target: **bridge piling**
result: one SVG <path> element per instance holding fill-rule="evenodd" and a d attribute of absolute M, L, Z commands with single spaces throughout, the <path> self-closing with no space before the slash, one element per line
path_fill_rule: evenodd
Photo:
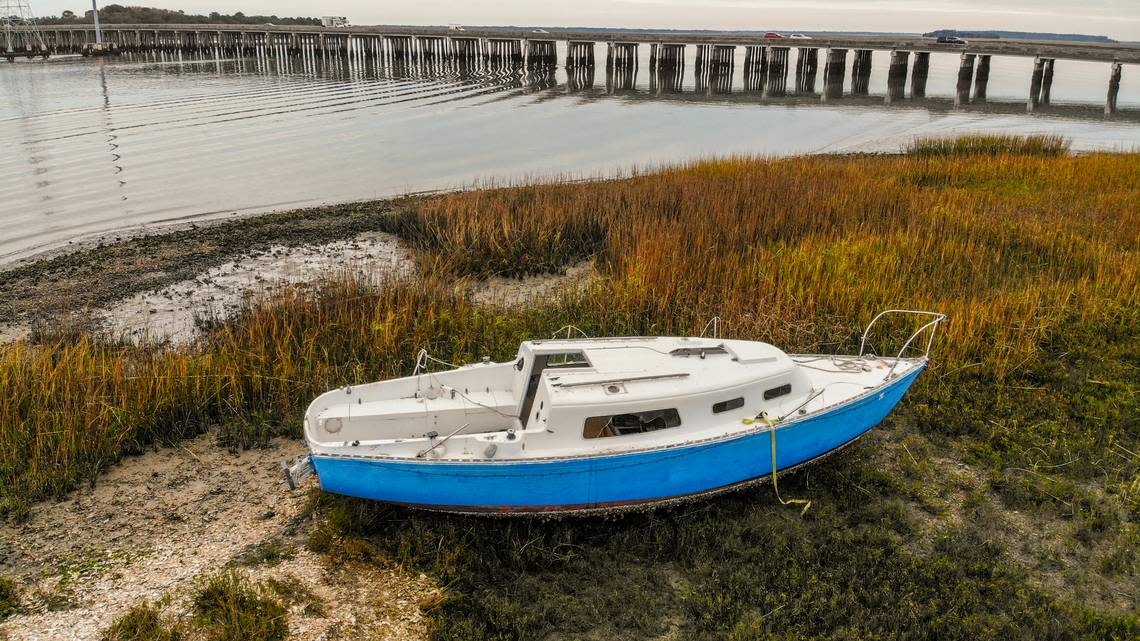
<path fill-rule="evenodd" d="M 960 59 L 960 66 L 957 81 L 956 91 L 954 103 L 956 107 L 969 102 L 970 98 L 973 80 L 976 54 L 962 52 Z"/>
<path fill-rule="evenodd" d="M 744 91 L 763 92 L 768 63 L 768 48 L 761 46 L 750 45 L 745 47 L 744 70 Z"/>
<path fill-rule="evenodd" d="M 846 70 L 847 49 L 834 48 L 828 50 L 824 70 L 824 86 L 820 100 L 825 101 L 842 97 Z"/>
<path fill-rule="evenodd" d="M 855 49 L 852 71 L 852 95 L 867 95 L 869 92 L 869 82 L 872 66 L 872 50 L 864 49 Z"/>
<path fill-rule="evenodd" d="M 905 97 L 905 88 L 908 71 L 910 51 L 905 51 L 896 50 L 891 52 L 890 66 L 888 72 L 888 88 L 885 100 L 886 105 Z"/>
<path fill-rule="evenodd" d="M 818 48 L 799 48 L 798 53 L 796 73 L 796 93 L 811 94 L 815 94 L 815 86 L 818 69 Z"/>
<path fill-rule="evenodd" d="M 713 40 L 706 34 L 659 32 L 603 32 L 571 30 L 531 39 L 537 33 L 507 28 L 486 29 L 470 28 L 463 33 L 437 27 L 367 26 L 345 28 L 263 25 L 147 25 L 110 25 L 105 31 L 105 41 L 121 52 L 168 60 L 191 56 L 281 58 L 304 57 L 316 59 L 345 57 L 364 65 L 370 57 L 380 64 L 450 63 L 483 60 L 520 62 L 528 67 L 557 65 L 558 48 L 565 42 L 567 68 L 593 66 L 597 40 L 607 41 L 607 67 L 634 70 L 632 79 L 623 73 L 613 79 L 613 87 L 631 86 L 636 77 L 641 42 L 650 45 L 651 84 L 659 88 L 681 87 L 686 44 L 697 46 L 696 75 L 700 86 L 711 91 L 731 91 L 737 46 L 744 46 L 744 89 L 759 90 L 770 96 L 783 95 L 789 86 L 790 47 L 797 47 L 795 93 L 814 95 L 821 62 L 824 66 L 821 100 L 843 96 L 847 50 L 854 50 L 851 91 L 853 95 L 868 95 L 873 51 L 891 51 L 885 100 L 889 103 L 904 98 L 909 73 L 910 99 L 925 98 L 930 51 L 949 51 L 953 48 L 910 38 L 829 35 L 813 41 L 772 41 L 742 34 L 725 34 Z M 962 52 L 955 104 L 986 102 L 992 56 L 1035 56 L 1027 105 L 1028 112 L 1050 104 L 1056 59 L 1108 62 L 1112 65 L 1104 113 L 1115 113 L 1123 64 L 1140 63 L 1140 46 L 979 40 Z M 50 52 L 82 52 L 94 39 L 89 25 L 50 25 L 42 28 L 43 48 Z M 578 87 L 593 86 L 585 72 L 569 83 Z M 827 50 L 826 62 L 819 60 L 819 48 Z"/>
<path fill-rule="evenodd" d="M 591 66 L 595 64 L 594 41 L 569 41 L 567 45 L 567 56 L 566 67 Z"/>
<path fill-rule="evenodd" d="M 638 65 L 638 43 L 618 42 L 611 42 L 607 44 L 607 57 L 606 61 L 607 69 L 628 67 L 636 69 Z"/>
<path fill-rule="evenodd" d="M 1105 106 L 1105 115 L 1110 116 L 1115 114 L 1117 110 L 1117 103 L 1122 74 L 1122 64 L 1119 62 L 1114 62 L 1111 67 L 1108 91 Z"/>
<path fill-rule="evenodd" d="M 1041 93 L 1039 99 L 1039 104 L 1045 106 L 1049 105 L 1051 101 L 1051 88 L 1054 72 L 1055 59 L 1046 59 L 1042 82 Z"/>
<path fill-rule="evenodd" d="M 699 44 L 695 46 L 696 51 L 695 55 L 694 76 L 695 89 L 697 93 L 708 93 L 710 90 L 709 78 L 711 69 L 710 59 L 711 55 L 711 45 L 703 44 Z"/>
<path fill-rule="evenodd" d="M 528 66 L 551 66 L 555 64 L 557 57 L 555 41 L 549 40 L 528 40 L 526 42 L 526 59 Z"/>
<path fill-rule="evenodd" d="M 1053 75 L 1053 59 L 1038 57 L 1034 59 L 1034 66 L 1031 78 L 1030 93 L 1027 103 L 1027 112 L 1035 112 L 1039 107 L 1048 105 L 1050 101 L 1051 87 Z"/>
<path fill-rule="evenodd" d="M 786 95 L 788 63 L 790 49 L 786 47 L 771 47 L 769 50 L 767 71 L 762 97 L 780 97 Z"/>
<path fill-rule="evenodd" d="M 657 46 L 656 68 L 651 67 L 650 76 L 650 92 L 657 94 L 664 92 L 675 93 L 680 92 L 683 86 L 684 62 L 684 45 L 670 44 L 661 44 Z"/>
<path fill-rule="evenodd" d="M 988 77 L 989 79 L 991 55 L 978 55 L 972 102 L 977 103 L 985 103 L 987 99 Z"/>
<path fill-rule="evenodd" d="M 671 69 L 684 64 L 684 53 L 685 45 L 681 44 L 665 43 L 654 43 L 651 45 L 650 64 L 651 71 L 661 68 L 667 68 Z"/>
<path fill-rule="evenodd" d="M 735 67 L 736 47 L 732 45 L 713 45 L 712 58 L 709 76 L 709 89 L 712 93 L 721 94 L 727 94 L 732 92 L 732 86 Z"/>

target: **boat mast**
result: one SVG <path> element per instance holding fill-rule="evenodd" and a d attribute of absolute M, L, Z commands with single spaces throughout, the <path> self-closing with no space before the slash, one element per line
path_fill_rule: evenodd
<path fill-rule="evenodd" d="M 93 13 L 95 33 L 96 44 L 102 44 L 102 38 L 98 10 L 96 0 L 92 0 Z"/>

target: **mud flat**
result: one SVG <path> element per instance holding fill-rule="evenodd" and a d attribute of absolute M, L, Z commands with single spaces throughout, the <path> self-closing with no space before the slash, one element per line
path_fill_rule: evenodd
<path fill-rule="evenodd" d="M 86 329 L 97 329 L 106 315 L 99 312 L 119 302 L 138 296 L 137 302 L 112 315 L 109 330 L 133 334 L 147 329 L 175 335 L 186 326 L 187 309 L 225 309 L 237 292 L 257 289 L 275 278 L 311 279 L 324 268 L 347 268 L 371 260 L 398 260 L 388 238 L 368 234 L 383 231 L 385 216 L 394 209 L 389 201 L 377 201 L 287 212 L 201 224 L 191 224 L 135 235 L 125 232 L 82 243 L 71 250 L 56 250 L 40 257 L 0 266 L 0 340 L 9 340 L 62 320 Z M 132 313 L 151 315 L 150 310 L 168 309 L 164 315 L 144 323 Z M 197 280 L 202 287 L 189 287 L 189 283 Z M 217 304 L 199 305 L 203 301 Z"/>
<path fill-rule="evenodd" d="M 311 284 L 333 275 L 347 271 L 370 275 L 409 274 L 413 265 L 396 237 L 383 232 L 366 232 L 351 239 L 322 244 L 294 246 L 275 245 L 264 251 L 213 267 L 191 279 L 180 281 L 156 291 L 140 292 L 98 311 L 96 318 L 100 327 L 112 336 L 137 340 L 146 339 L 181 343 L 190 342 L 197 334 L 197 320 L 203 318 L 220 319 L 228 316 L 250 297 L 269 295 L 276 289 Z"/>
<path fill-rule="evenodd" d="M 304 446 L 290 439 L 274 439 L 268 447 L 232 454 L 214 444 L 214 436 L 207 434 L 172 448 L 165 448 L 125 460 L 90 489 L 78 490 L 62 501 L 37 504 L 23 524 L 0 526 L 0 560 L 6 574 L 18 577 L 25 593 L 23 612 L 0 623 L 0 635 L 22 640 L 97 640 L 112 621 L 140 602 L 165 602 L 164 610 L 172 617 L 186 616 L 190 592 L 205 577 L 233 565 L 245 565 L 242 560 L 270 543 L 286 559 L 247 568 L 251 579 L 297 580 L 323 603 L 319 613 L 298 609 L 289 615 L 291 638 L 314 640 L 350 632 L 352 637 L 391 639 L 423 639 L 427 625 L 417 603 L 428 602 L 439 589 L 424 575 L 394 569 L 357 568 L 335 564 L 303 548 L 312 523 L 305 491 L 287 492 L 279 468 L 280 459 L 301 455 Z"/>

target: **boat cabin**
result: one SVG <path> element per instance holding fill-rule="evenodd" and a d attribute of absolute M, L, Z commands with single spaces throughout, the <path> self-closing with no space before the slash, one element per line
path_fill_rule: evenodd
<path fill-rule="evenodd" d="M 653 337 L 539 340 L 522 343 L 515 359 L 505 363 L 480 362 L 455 369 L 335 390 L 317 398 L 306 415 L 306 429 L 312 443 L 337 447 L 367 448 L 372 456 L 379 450 L 398 456 L 456 457 L 465 459 L 563 456 L 586 451 L 636 450 L 719 436 L 742 427 L 742 420 L 766 411 L 773 415 L 793 408 L 811 392 L 811 383 L 783 351 L 761 342 L 697 338 Z"/>

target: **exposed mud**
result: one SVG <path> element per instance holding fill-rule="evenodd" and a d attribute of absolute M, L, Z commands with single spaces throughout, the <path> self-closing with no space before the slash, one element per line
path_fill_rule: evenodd
<path fill-rule="evenodd" d="M 148 234 L 119 234 L 0 267 L 0 343 L 30 337 L 38 329 L 66 325 L 120 339 L 188 342 L 197 334 L 196 318 L 224 318 L 249 297 L 271 293 L 278 287 L 308 284 L 348 269 L 373 276 L 412 273 L 411 255 L 395 236 L 384 231 L 392 205 L 384 200 L 156 230 Z M 592 260 L 568 268 L 564 274 L 458 283 L 478 302 L 517 305 L 588 283 L 596 274 Z"/>
<path fill-rule="evenodd" d="M 366 232 L 351 239 L 322 244 L 292 247 L 275 245 L 266 250 L 207 270 L 191 279 L 184 280 L 155 291 L 140 292 L 98 311 L 95 317 L 101 329 L 113 336 L 137 340 L 145 339 L 183 343 L 191 341 L 197 334 L 196 318 L 223 318 L 232 314 L 247 298 L 270 294 L 276 288 L 311 284 L 329 275 L 348 270 L 374 275 L 378 273 L 410 273 L 413 264 L 396 237 L 383 232 Z"/>
<path fill-rule="evenodd" d="M 157 228 L 151 233 L 132 236 L 126 233 L 102 238 L 93 245 L 86 243 L 70 252 L 58 252 L 0 267 L 0 340 L 22 336 L 37 324 L 68 320 L 89 328 L 94 312 L 140 293 L 155 291 L 194 279 L 213 268 L 254 256 L 285 249 L 342 242 L 368 232 L 384 231 L 393 205 L 385 200 L 281 213 L 172 228 Z"/>
<path fill-rule="evenodd" d="M 532 276 L 520 279 L 497 277 L 478 282 L 472 290 L 472 297 L 476 302 L 499 304 L 508 306 L 521 304 L 531 301 L 539 301 L 543 298 L 553 296 L 560 292 L 586 284 L 597 274 L 593 261 L 585 261 L 569 268 L 562 275 L 552 275 Z"/>
<path fill-rule="evenodd" d="M 302 543 L 311 526 L 305 491 L 286 492 L 278 461 L 303 453 L 301 443 L 277 438 L 268 448 L 232 455 L 206 435 L 173 447 L 128 459 L 104 476 L 94 488 L 77 491 L 64 501 L 37 505 L 25 523 L 0 527 L 3 573 L 17 577 L 23 586 L 25 612 L 0 623 L 0 633 L 19 640 L 94 640 L 120 614 L 142 601 L 170 600 L 166 609 L 176 616 L 186 613 L 191 591 L 201 577 L 217 572 L 249 550 L 272 540 L 292 549 L 293 558 L 248 570 L 251 578 L 296 578 L 323 603 L 318 613 L 295 607 L 290 616 L 291 637 L 308 641 L 331 638 L 416 639 L 427 634 L 420 603 L 431 603 L 440 590 L 425 576 L 396 569 L 347 568 L 305 550 Z"/>

